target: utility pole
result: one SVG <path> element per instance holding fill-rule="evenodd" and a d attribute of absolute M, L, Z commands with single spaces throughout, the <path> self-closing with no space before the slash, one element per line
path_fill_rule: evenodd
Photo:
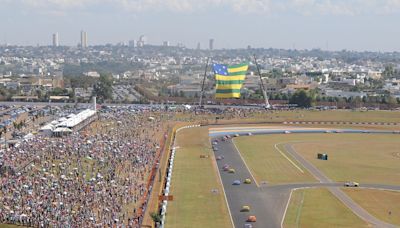
<path fill-rule="evenodd" d="M 201 92 L 199 102 L 200 109 L 202 106 L 202 101 L 204 93 L 205 80 L 206 78 L 208 66 L 209 60 L 211 58 L 207 58 L 205 70 L 203 79 L 202 84 Z"/>
<path fill-rule="evenodd" d="M 257 59 L 255 53 L 254 55 L 254 59 L 257 69 L 260 79 L 262 92 L 263 94 L 264 100 L 265 98 L 265 108 L 267 109 L 271 108 L 271 104 L 270 106 L 268 98 L 266 91 L 262 78 L 259 66 L 257 62 Z"/>

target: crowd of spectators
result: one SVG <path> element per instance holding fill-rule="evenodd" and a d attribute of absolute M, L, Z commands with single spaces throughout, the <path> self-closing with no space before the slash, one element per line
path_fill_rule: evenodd
<path fill-rule="evenodd" d="M 35 227 L 139 227 L 143 214 L 138 212 L 144 210 L 147 202 L 142 200 L 148 187 L 147 182 L 152 168 L 156 160 L 156 155 L 160 139 L 163 135 L 163 122 L 160 117 L 150 117 L 150 112 L 135 112 L 110 110 L 99 114 L 98 120 L 90 124 L 83 130 L 61 138 L 37 136 L 3 153 L 1 159 L 0 214 L 0 223 L 14 224 Z"/>

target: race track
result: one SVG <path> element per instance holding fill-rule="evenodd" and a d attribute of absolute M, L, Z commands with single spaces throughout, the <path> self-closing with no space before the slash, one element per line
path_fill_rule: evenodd
<path fill-rule="evenodd" d="M 314 176 L 321 183 L 300 183 L 269 186 L 268 183 L 257 183 L 231 139 L 225 141 L 219 140 L 218 144 L 213 146 L 218 149 L 214 150 L 215 157 L 223 156 L 223 159 L 217 161 L 218 170 L 222 181 L 234 225 L 235 227 L 240 228 L 247 224 L 246 220 L 249 215 L 255 215 L 258 221 L 252 224 L 253 227 L 267 228 L 268 227 L 281 227 L 282 225 L 292 190 L 301 188 L 318 187 L 327 187 L 329 191 L 357 215 L 367 222 L 377 227 L 396 227 L 396 226 L 386 223 L 374 217 L 356 203 L 339 188 L 343 186 L 343 183 L 336 183 L 332 181 L 308 161 L 301 157 L 293 148 L 290 144 L 284 145 L 286 151 Z M 244 136 L 260 134 L 311 133 L 345 133 L 349 134 L 354 133 L 393 134 L 393 131 L 371 131 L 348 129 L 325 129 L 286 127 L 232 127 L 228 128 L 210 128 L 209 134 L 212 141 L 226 135 L 235 136 Z M 360 183 L 360 188 L 365 188 L 400 191 L 400 186 L 394 186 L 378 184 L 364 184 Z M 252 184 L 233 185 L 234 180 L 243 180 L 250 177 Z M 229 173 L 222 170 L 225 163 L 235 169 L 235 173 Z M 240 212 L 243 205 L 247 205 L 251 207 L 250 212 Z"/>

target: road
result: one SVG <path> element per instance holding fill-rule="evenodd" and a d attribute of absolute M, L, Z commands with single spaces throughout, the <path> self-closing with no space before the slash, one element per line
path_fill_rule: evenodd
<path fill-rule="evenodd" d="M 234 224 L 235 227 L 243 227 L 249 214 L 257 216 L 257 222 L 252 224 L 254 227 L 273 228 L 282 226 L 285 213 L 292 189 L 315 187 L 325 187 L 331 191 L 335 196 L 361 218 L 367 222 L 377 227 L 396 227 L 378 219 L 371 215 L 364 209 L 357 204 L 339 188 L 343 186 L 343 183 L 335 183 L 309 162 L 299 155 L 290 144 L 284 145 L 286 151 L 314 176 L 321 183 L 304 183 L 288 184 L 269 186 L 268 183 L 256 183 L 237 149 L 230 139 L 226 141 L 220 141 L 215 147 L 218 149 L 214 151 L 215 157 L 224 156 L 222 160 L 217 161 L 219 172 L 223 185 Z M 263 128 L 242 130 L 245 128 L 227 128 L 224 130 L 210 130 L 210 135 L 212 140 L 221 138 L 222 135 L 229 135 L 234 136 L 236 133 L 242 136 L 250 134 L 281 134 L 288 130 L 292 133 L 317 133 L 326 132 L 326 129 L 272 128 Z M 400 186 L 395 186 L 379 184 L 364 184 L 360 183 L 360 188 L 400 191 Z M 252 184 L 248 185 L 242 183 L 240 186 L 232 185 L 234 180 L 243 180 L 250 177 Z M 236 170 L 234 174 L 222 170 L 225 163 Z M 361 133 L 361 130 L 345 129 L 340 129 L 340 133 Z M 245 205 L 251 206 L 250 212 L 240 212 L 241 207 Z M 388 131 L 371 131 L 370 133 L 393 133 Z M 337 129 L 329 129 L 333 132 Z"/>

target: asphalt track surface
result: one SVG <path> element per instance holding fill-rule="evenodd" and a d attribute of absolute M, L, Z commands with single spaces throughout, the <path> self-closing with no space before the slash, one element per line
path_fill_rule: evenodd
<path fill-rule="evenodd" d="M 374 217 L 356 203 L 340 189 L 344 183 L 336 183 L 331 180 L 309 162 L 300 156 L 293 148 L 290 144 L 285 144 L 284 147 L 286 151 L 314 176 L 320 183 L 304 183 L 286 184 L 269 186 L 267 182 L 261 183 L 256 183 L 232 140 L 223 141 L 219 140 L 218 144 L 213 146 L 218 149 L 214 151 L 215 157 L 223 156 L 223 159 L 216 161 L 225 192 L 234 225 L 234 227 L 239 228 L 251 222 L 246 222 L 249 215 L 255 215 L 257 218 L 257 222 L 251 223 L 253 227 L 265 228 L 274 227 L 282 227 L 283 221 L 290 198 L 291 192 L 295 189 L 317 187 L 326 187 L 336 197 L 357 215 L 364 220 L 376 227 L 396 227 L 396 226 L 386 223 Z M 287 127 L 283 128 L 248 128 L 244 127 L 238 128 L 216 128 L 210 129 L 210 135 L 212 140 L 219 139 L 223 136 L 227 135 L 234 136 L 244 136 L 260 134 L 304 133 L 323 133 L 327 132 L 348 133 L 364 133 L 387 134 L 394 134 L 390 131 L 368 131 L 348 129 L 323 129 L 291 128 Z M 379 184 L 364 184 L 360 183 L 360 188 L 400 191 L 400 186 L 385 185 Z M 235 169 L 235 173 L 228 173 L 222 169 L 225 164 Z M 250 206 L 250 212 L 240 212 L 241 208 L 245 205 Z M 252 184 L 244 184 L 243 180 L 247 178 L 252 179 Z M 233 185 L 234 180 L 240 180 L 242 185 Z"/>

